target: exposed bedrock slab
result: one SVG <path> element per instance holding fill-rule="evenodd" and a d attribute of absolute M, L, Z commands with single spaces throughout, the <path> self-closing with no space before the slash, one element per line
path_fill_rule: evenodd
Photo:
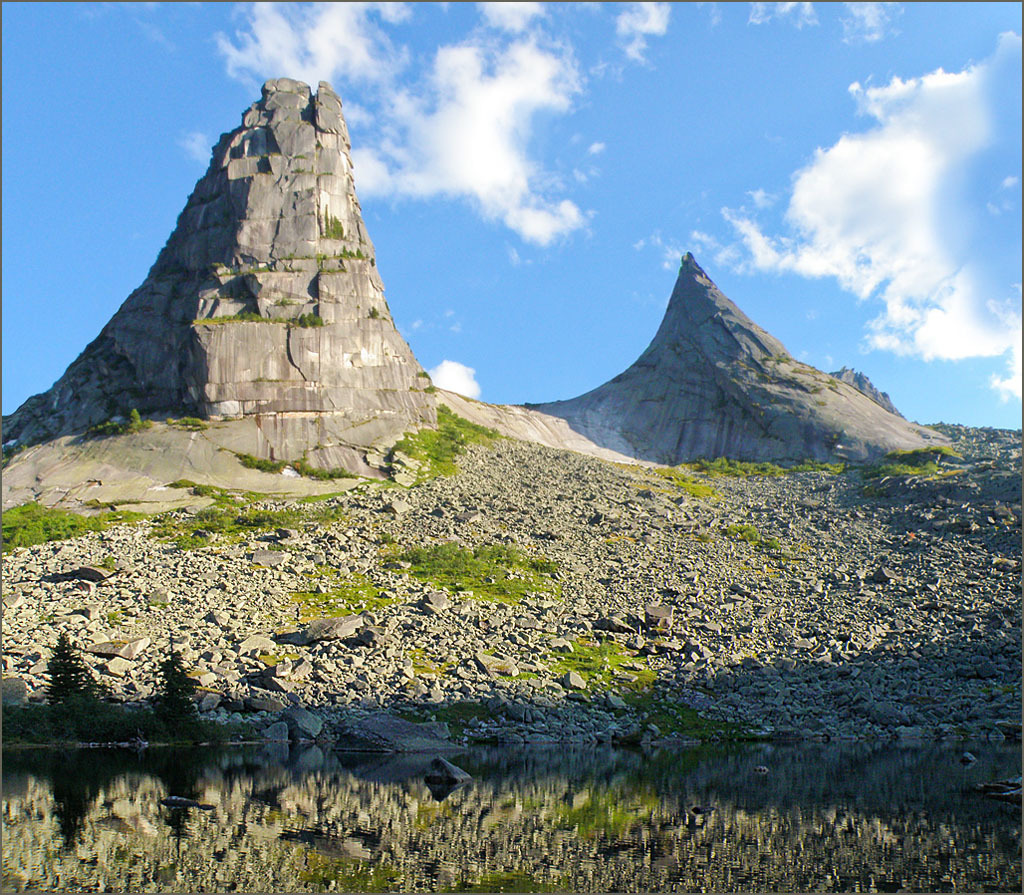
<path fill-rule="evenodd" d="M 364 466 L 368 447 L 377 455 L 409 429 L 435 423 L 434 401 L 423 390 L 422 369 L 393 324 L 354 186 L 349 140 L 339 97 L 322 81 L 316 94 L 299 81 L 279 79 L 266 82 L 261 99 L 244 112 L 242 125 L 217 141 L 208 171 L 196 185 L 168 241 L 142 285 L 132 293 L 101 332 L 49 391 L 29 399 L 4 423 L 4 439 L 29 444 L 83 432 L 91 426 L 136 408 L 141 414 L 251 420 L 254 425 L 237 428 L 234 449 L 277 461 L 306 457 L 312 466 Z"/>
<path fill-rule="evenodd" d="M 792 358 L 781 343 L 754 323 L 718 289 L 688 252 L 684 257 L 664 319 L 651 344 L 632 366 L 605 384 L 577 398 L 531 406 L 543 414 L 564 419 L 571 429 L 603 448 L 648 461 L 673 464 L 702 457 L 726 457 L 751 460 L 846 459 L 863 460 L 891 450 L 947 443 L 942 435 L 889 412 L 857 388 Z"/>

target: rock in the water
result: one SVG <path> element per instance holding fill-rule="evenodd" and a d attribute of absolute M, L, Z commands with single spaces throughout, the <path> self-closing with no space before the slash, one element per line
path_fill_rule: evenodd
<path fill-rule="evenodd" d="M 456 785 L 468 782 L 473 778 L 470 774 L 442 757 L 437 757 L 432 761 L 424 778 L 427 783 L 443 785 Z"/>
<path fill-rule="evenodd" d="M 262 735 L 264 739 L 274 741 L 289 741 L 289 725 L 284 721 L 276 721 L 270 725 L 264 730 Z"/>
<path fill-rule="evenodd" d="M 703 457 L 727 457 L 746 460 L 865 459 L 896 449 L 908 449 L 947 443 L 941 434 L 910 423 L 887 410 L 853 386 L 795 360 L 780 342 L 754 323 L 718 289 L 689 252 L 682 259 L 679 275 L 661 326 L 648 348 L 632 366 L 602 386 L 576 398 L 531 406 L 535 410 L 567 420 L 570 427 L 598 445 L 640 459 L 671 464 Z"/>
<path fill-rule="evenodd" d="M 350 720 L 339 730 L 335 745 L 336 749 L 346 751 L 413 752 L 440 751 L 455 748 L 451 743 L 437 736 L 436 729 L 431 725 L 414 723 L 385 714 L 377 714 L 358 720 Z"/>
<path fill-rule="evenodd" d="M 294 705 L 283 711 L 282 718 L 286 723 L 290 732 L 298 739 L 314 739 L 319 735 L 323 727 L 323 720 L 301 706 Z"/>

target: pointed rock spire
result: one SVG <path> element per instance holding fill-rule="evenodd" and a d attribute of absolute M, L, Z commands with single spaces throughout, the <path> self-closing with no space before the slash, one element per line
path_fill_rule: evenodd
<path fill-rule="evenodd" d="M 217 141 L 208 171 L 192 192 L 174 230 L 147 277 L 50 391 L 27 400 L 4 424 L 5 437 L 28 443 L 77 432 L 134 408 L 143 414 L 249 420 L 236 439 L 237 450 L 272 459 L 306 458 L 314 466 L 344 466 L 358 453 L 391 443 L 411 426 L 434 423 L 435 415 L 421 367 L 394 326 L 355 192 L 349 140 L 340 99 L 324 81 L 314 95 L 305 83 L 283 78 L 266 82 L 260 99 L 244 113 L 241 126 Z"/>
<path fill-rule="evenodd" d="M 754 323 L 720 291 L 689 252 L 684 257 L 663 321 L 649 346 L 631 367 L 600 387 L 574 399 L 530 406 L 541 412 L 565 419 L 572 429 L 602 447 L 644 460 L 673 464 L 706 456 L 749 460 L 864 459 L 889 450 L 911 448 L 946 440 L 940 434 L 913 424 L 889 412 L 854 387 L 793 359 L 779 341 Z"/>

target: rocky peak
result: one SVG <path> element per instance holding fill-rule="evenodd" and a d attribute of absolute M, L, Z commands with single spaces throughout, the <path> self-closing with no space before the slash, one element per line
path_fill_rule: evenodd
<path fill-rule="evenodd" d="M 902 416 L 892 402 L 888 393 L 882 392 L 876 388 L 866 374 L 843 366 L 840 370 L 830 373 L 831 376 L 856 388 L 892 414 Z"/>
<path fill-rule="evenodd" d="M 241 126 L 219 138 L 209 167 L 191 194 L 166 245 L 144 281 L 49 392 L 30 399 L 5 422 L 5 436 L 26 443 L 77 432 L 136 407 L 142 414 L 251 420 L 237 440 L 239 450 L 270 459 L 306 458 L 313 465 L 346 466 L 400 437 L 411 426 L 434 423 L 433 401 L 423 391 L 422 369 L 393 324 L 355 190 L 349 138 L 338 95 L 323 81 L 314 95 L 305 83 L 280 77 L 263 85 L 262 97 L 243 114 Z"/>
<path fill-rule="evenodd" d="M 599 388 L 573 399 L 532 406 L 540 412 L 564 419 L 573 430 L 602 447 L 644 460 L 672 464 L 701 457 L 727 457 L 752 460 L 863 459 L 897 448 L 909 448 L 946 440 L 938 433 L 916 426 L 885 410 L 854 387 L 793 359 L 782 343 L 756 324 L 722 293 L 689 252 L 682 259 L 679 273 L 663 321 L 649 346 L 632 366 Z"/>

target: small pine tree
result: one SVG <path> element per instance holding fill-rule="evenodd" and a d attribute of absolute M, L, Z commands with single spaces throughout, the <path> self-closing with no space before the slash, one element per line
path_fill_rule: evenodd
<path fill-rule="evenodd" d="M 156 711 L 159 717 L 169 725 L 177 725 L 198 719 L 198 713 L 192 697 L 196 690 L 196 683 L 185 672 L 180 654 L 172 646 L 168 656 L 160 663 L 161 686 L 156 698 Z"/>
<path fill-rule="evenodd" d="M 48 699 L 51 704 L 63 703 L 73 698 L 96 698 L 99 694 L 99 688 L 90 671 L 77 651 L 72 645 L 66 632 L 61 632 L 53 653 L 47 665 L 47 670 L 50 680 L 47 690 Z"/>
<path fill-rule="evenodd" d="M 130 427 L 133 431 L 142 428 L 142 421 L 141 416 L 138 410 L 134 408 L 131 409 L 129 417 L 129 423 Z"/>

